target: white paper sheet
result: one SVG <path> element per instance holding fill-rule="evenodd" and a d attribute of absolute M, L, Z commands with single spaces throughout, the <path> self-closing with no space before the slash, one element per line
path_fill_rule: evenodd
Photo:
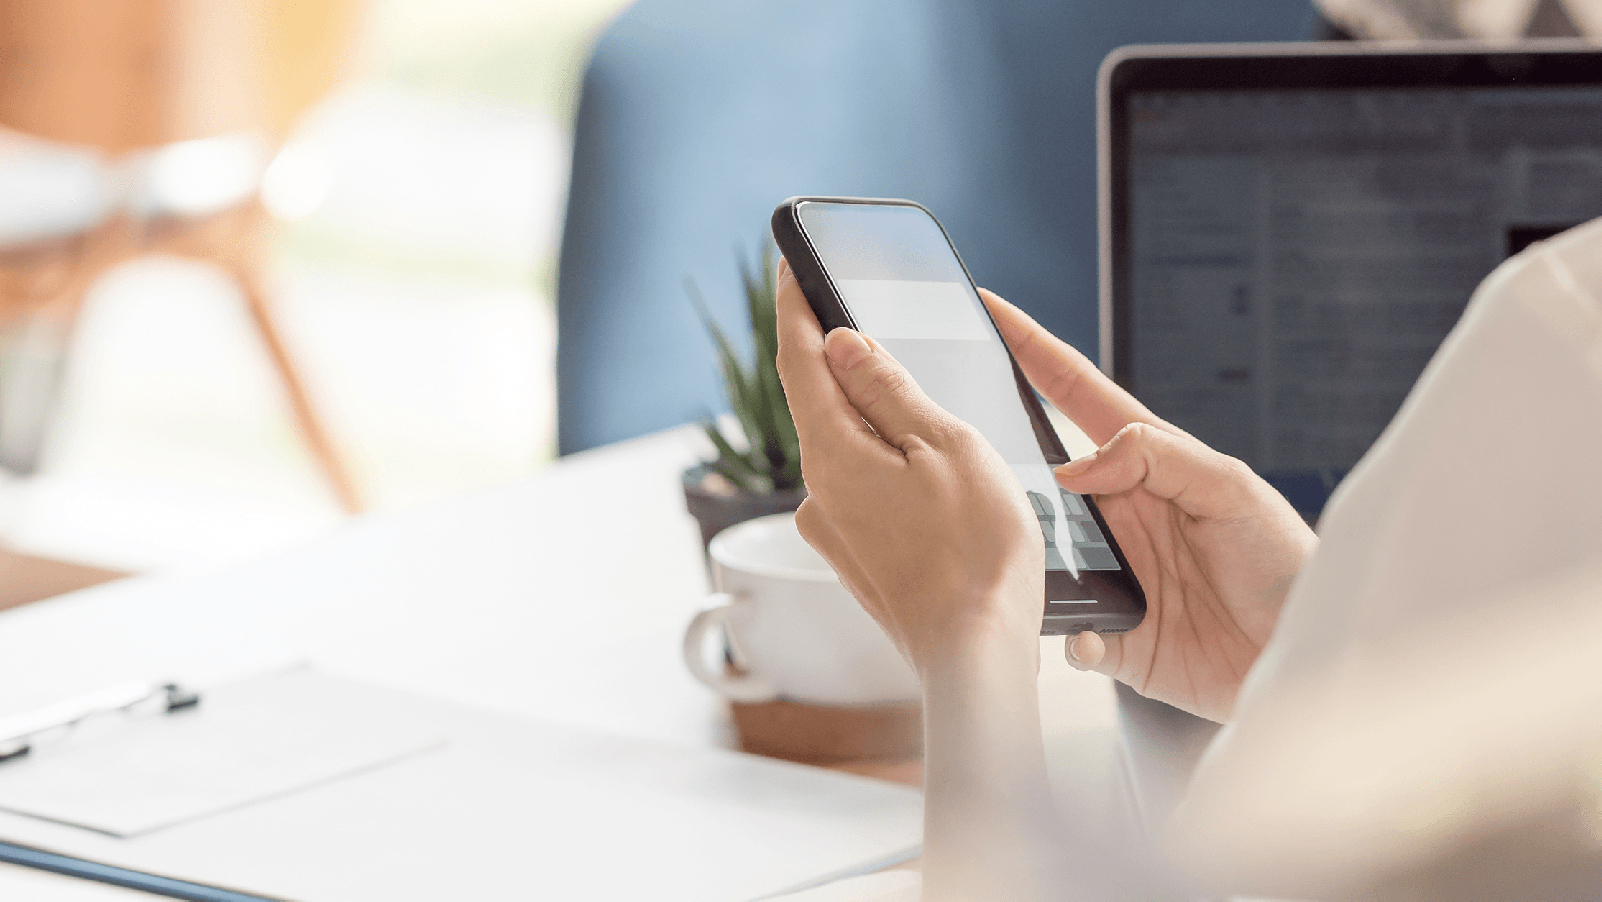
<path fill-rule="evenodd" d="M 29 757 L 0 763 L 0 809 L 121 837 L 131 837 L 302 790 L 445 746 L 446 737 L 439 729 L 419 724 L 396 710 L 373 706 L 347 683 L 301 668 L 230 684 L 206 691 L 198 708 L 166 714 L 101 715 L 60 736 L 42 741 Z"/>

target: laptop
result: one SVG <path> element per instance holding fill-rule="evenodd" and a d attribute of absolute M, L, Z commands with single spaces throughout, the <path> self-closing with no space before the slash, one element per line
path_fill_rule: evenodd
<path fill-rule="evenodd" d="M 1602 50 L 1573 42 L 1534 42 L 1494 47 L 1456 43 L 1399 45 L 1321 44 L 1148 46 L 1119 49 L 1104 63 L 1100 78 L 1101 364 L 1116 380 L 1165 419 L 1252 466 L 1312 521 L 1340 480 L 1382 432 L 1483 278 L 1503 260 L 1541 239 L 1602 215 Z"/>

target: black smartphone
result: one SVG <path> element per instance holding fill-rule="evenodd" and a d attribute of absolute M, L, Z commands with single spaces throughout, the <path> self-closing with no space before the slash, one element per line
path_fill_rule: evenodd
<path fill-rule="evenodd" d="M 947 233 L 927 208 L 907 200 L 798 196 L 781 203 L 772 216 L 773 235 L 825 331 L 844 326 L 873 337 L 904 365 L 925 392 L 944 409 L 978 429 L 1016 473 L 1041 524 L 1046 554 L 1044 635 L 1125 632 L 1139 625 L 1146 611 L 1145 596 L 1093 500 L 1059 488 L 1051 468 L 1070 460 L 1040 401 L 1010 353 Z"/>

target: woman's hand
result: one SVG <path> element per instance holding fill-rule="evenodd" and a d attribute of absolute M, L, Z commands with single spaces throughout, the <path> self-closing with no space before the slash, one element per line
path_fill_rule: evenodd
<path fill-rule="evenodd" d="M 1098 505 L 1145 592 L 1149 609 L 1141 625 L 1128 633 L 1103 636 L 1087 632 L 1068 639 L 1067 658 L 1075 667 L 1108 674 L 1146 695 L 1219 722 L 1227 720 L 1240 685 L 1272 631 L 1289 588 L 1318 539 L 1282 496 L 1241 462 L 1220 453 L 1155 416 L 1076 351 L 993 293 L 980 291 L 1009 346 L 1033 385 L 1102 447 L 1095 453 L 1058 468 L 1058 482 L 1069 491 L 1097 496 Z"/>
<path fill-rule="evenodd" d="M 1044 580 L 1044 539 L 1021 485 L 994 449 L 974 429 L 935 405 L 882 346 L 849 329 L 835 329 L 825 338 L 789 267 L 781 260 L 778 283 L 779 370 L 798 433 L 809 496 L 796 515 L 797 525 L 920 674 L 924 700 L 925 828 L 923 850 L 924 899 L 1031 898 L 1046 896 L 1059 838 L 1045 775 L 1037 687 Z"/>
<path fill-rule="evenodd" d="M 1044 590 L 1044 546 L 1039 525 L 1014 474 L 978 432 L 932 403 L 908 374 L 879 344 L 849 329 L 835 329 L 826 339 L 786 263 L 781 261 L 778 283 L 779 369 L 800 439 L 803 472 L 810 495 L 795 516 L 802 535 L 823 555 L 928 684 L 932 672 L 960 664 L 991 649 L 1036 664 Z"/>

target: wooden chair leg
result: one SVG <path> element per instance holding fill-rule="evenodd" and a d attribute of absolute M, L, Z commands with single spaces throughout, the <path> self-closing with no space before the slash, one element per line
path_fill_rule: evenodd
<path fill-rule="evenodd" d="M 59 322 L 47 312 L 37 312 L 31 315 L 16 318 L 0 327 L 0 465 L 18 475 L 32 475 L 37 469 L 45 440 L 54 420 L 64 376 L 71 324 Z"/>
<path fill-rule="evenodd" d="M 10 359 L 0 360 L 0 465 L 22 475 L 31 475 L 37 468 L 42 447 L 55 418 L 77 319 L 88 290 L 108 271 L 132 254 L 135 243 L 133 226 L 126 216 L 110 217 L 65 247 L 36 260 L 27 278 L 24 311 L 0 322 L 0 343 Z"/>
<path fill-rule="evenodd" d="M 231 268 L 231 274 L 240 287 L 250 314 L 262 338 L 289 399 L 297 425 L 324 475 L 344 509 L 350 513 L 360 512 L 363 508 L 361 496 L 344 461 L 331 440 L 312 402 L 296 365 L 285 345 L 260 273 L 253 266 L 242 264 Z"/>

